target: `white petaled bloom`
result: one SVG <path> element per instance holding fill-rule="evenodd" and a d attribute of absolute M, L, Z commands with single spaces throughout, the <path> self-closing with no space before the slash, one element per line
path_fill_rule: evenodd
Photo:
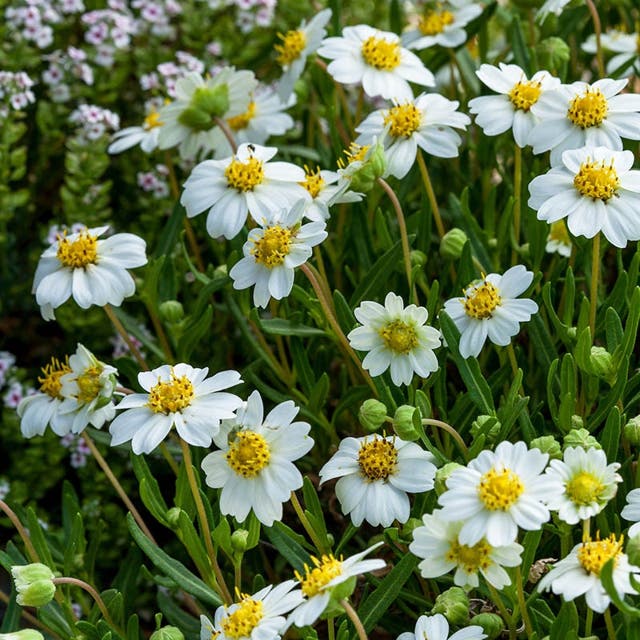
<path fill-rule="evenodd" d="M 416 27 L 405 32 L 402 37 L 402 43 L 412 49 L 421 50 L 436 45 L 448 48 L 457 47 L 467 41 L 467 35 L 464 29 L 466 25 L 482 13 L 481 5 L 465 0 L 448 0 L 433 7 L 433 2 L 418 19 Z"/>
<path fill-rule="evenodd" d="M 282 100 L 287 100 L 292 93 L 295 83 L 302 73 L 306 63 L 307 57 L 316 51 L 326 35 L 326 26 L 332 14 L 331 9 L 326 9 L 316 14 L 307 24 L 304 20 L 297 29 L 288 31 L 284 34 L 277 34 L 282 43 L 275 44 L 274 48 L 278 54 L 276 59 L 283 69 L 283 73 L 277 85 L 277 92 Z"/>
<path fill-rule="evenodd" d="M 551 223 L 566 217 L 568 229 L 575 236 L 593 237 L 600 232 L 616 247 L 624 248 L 628 241 L 640 240 L 640 171 L 632 169 L 634 154 L 630 151 L 614 151 L 606 147 L 585 147 L 566 151 L 562 155 L 562 163 L 546 173 L 533 179 L 529 186 L 530 197 L 528 203 L 531 208 L 537 211 L 538 219 Z"/>
<path fill-rule="evenodd" d="M 410 505 L 407 492 L 422 493 L 433 488 L 436 469 L 433 456 L 415 443 L 403 441 L 395 436 L 382 437 L 376 435 L 357 438 L 349 437 L 341 441 L 338 450 L 320 471 L 321 484 L 331 479 L 340 478 L 334 488 L 343 512 L 350 515 L 354 525 L 360 526 L 364 520 L 373 526 L 389 526 L 396 520 L 401 523 L 407 522 L 410 514 Z"/>
<path fill-rule="evenodd" d="M 538 121 L 531 108 L 546 91 L 557 88 L 560 84 L 560 80 L 552 76 L 546 71 L 537 71 L 529 81 L 523 71 L 518 65 L 499 63 L 499 67 L 483 63 L 476 74 L 484 84 L 500 95 L 482 96 L 469 100 L 469 112 L 476 115 L 476 122 L 488 136 L 496 136 L 512 128 L 515 143 L 523 149 L 529 142 L 530 133 Z"/>
<path fill-rule="evenodd" d="M 464 297 L 446 300 L 444 310 L 454 322 L 460 333 L 459 351 L 463 358 L 478 356 L 487 338 L 493 343 L 500 346 L 507 346 L 520 329 L 519 323 L 528 321 L 538 310 L 538 304 L 531 300 L 517 298 L 530 286 L 534 274 L 521 265 L 517 265 L 507 270 L 503 275 L 491 273 L 472 283 L 464 291 Z"/>
<path fill-rule="evenodd" d="M 379 542 L 369 548 L 346 559 L 337 559 L 332 554 L 324 555 L 320 558 L 312 557 L 313 567 L 305 565 L 304 573 L 296 571 L 295 575 L 301 585 L 302 593 L 305 599 L 288 617 L 287 623 L 301 627 L 313 624 L 322 614 L 330 603 L 333 590 L 341 584 L 353 577 L 364 573 L 384 568 L 387 564 L 381 559 L 374 559 L 362 560 L 365 556 L 383 544 Z"/>
<path fill-rule="evenodd" d="M 634 33 L 626 33 L 615 29 L 601 35 L 601 45 L 603 49 L 617 54 L 607 62 L 606 71 L 609 75 L 615 75 L 625 77 L 640 73 L 640 34 L 636 32 Z M 591 34 L 582 45 L 582 48 L 585 52 L 595 54 L 597 51 L 597 47 L 595 34 Z M 619 69 L 623 69 L 622 71 L 618 72 Z"/>
<path fill-rule="evenodd" d="M 564 452 L 563 460 L 554 459 L 550 462 L 545 474 L 559 486 L 551 493 L 546 505 L 552 510 L 558 511 L 558 517 L 569 524 L 575 524 L 598 514 L 617 493 L 617 484 L 623 480 L 617 472 L 621 465 L 616 462 L 608 464 L 604 450 L 594 448 L 568 447 Z"/>
<path fill-rule="evenodd" d="M 558 221 L 551 223 L 545 247 L 545 251 L 548 253 L 557 253 L 562 256 L 569 258 L 572 252 L 573 244 L 570 237 L 564 220 L 558 220 Z"/>
<path fill-rule="evenodd" d="M 408 82 L 413 82 L 422 86 L 434 86 L 435 82 L 433 75 L 416 55 L 401 46 L 400 39 L 395 33 L 377 30 L 365 24 L 344 28 L 342 37 L 332 37 L 325 39 L 318 50 L 318 54 L 332 60 L 327 69 L 329 73 L 337 82 L 347 84 L 361 84 L 365 93 L 371 97 L 379 96 L 400 101 L 413 100 L 413 93 Z"/>
<path fill-rule="evenodd" d="M 108 153 L 113 154 L 120 153 L 137 145 L 146 153 L 150 153 L 157 148 L 160 128 L 163 124 L 159 117 L 159 113 L 153 105 L 145 118 L 142 126 L 133 126 L 122 129 L 114 134 L 112 141 L 108 148 Z"/>
<path fill-rule="evenodd" d="M 293 462 L 310 451 L 314 441 L 309 435 L 310 425 L 306 422 L 294 420 L 300 409 L 290 400 L 278 405 L 264 417 L 263 403 L 259 393 L 255 390 L 237 413 L 236 419 L 222 421 L 220 430 L 213 438 L 219 450 L 209 454 L 202 461 L 202 468 L 206 475 L 205 481 L 208 486 L 221 489 L 219 504 L 222 513 L 231 515 L 241 522 L 245 520 L 251 510 L 265 526 L 272 526 L 274 521 L 282 519 L 282 504 L 289 500 L 292 491 L 300 488 L 303 483 L 302 476 Z"/>
<path fill-rule="evenodd" d="M 515 567 L 521 565 L 521 555 L 524 549 L 521 545 L 515 542 L 501 546 L 491 546 L 484 537 L 472 545 L 462 544 L 459 539 L 459 534 L 463 525 L 463 521 L 446 521 L 441 518 L 439 509 L 432 513 L 423 515 L 423 525 L 414 529 L 412 542 L 408 548 L 413 554 L 423 559 L 418 566 L 423 578 L 436 578 L 455 570 L 453 580 L 455 585 L 468 589 L 479 587 L 479 573 L 483 576 L 488 583 L 499 590 L 511 584 L 511 580 L 504 567 Z"/>
<path fill-rule="evenodd" d="M 348 190 L 351 182 L 335 171 L 322 170 L 318 167 L 314 170 L 305 165 L 305 180 L 300 183 L 307 191 L 311 199 L 305 204 L 304 217 L 316 222 L 325 221 L 330 217 L 329 208 L 335 204 L 359 202 L 363 197 L 359 194 Z"/>
<path fill-rule="evenodd" d="M 544 93 L 530 109 L 539 120 L 531 132 L 529 141 L 536 155 L 551 149 L 551 165 L 555 165 L 560 161 L 562 152 L 568 149 L 575 149 L 587 146 L 604 146 L 618 152 L 623 149 L 622 138 L 640 141 L 640 95 L 627 93 L 618 95 L 627 84 L 628 80 L 614 80 L 606 77 L 591 84 L 581 81 L 566 85 L 561 85 L 556 89 Z"/>
<path fill-rule="evenodd" d="M 528 530 L 538 530 L 551 516 L 545 503 L 550 497 L 550 491 L 556 490 L 556 484 L 542 474 L 549 455 L 536 449 L 528 450 L 524 442 L 512 443 L 505 441 L 498 444 L 494 452 L 484 450 L 465 467 L 454 470 L 446 482 L 447 489 L 438 499 L 443 508 L 439 516 L 446 521 L 464 521 L 459 533 L 459 543 L 472 546 L 484 539 L 492 546 L 506 546 L 514 542 L 518 534 L 518 527 Z"/>
<path fill-rule="evenodd" d="M 622 518 L 634 522 L 628 532 L 628 537 L 630 538 L 634 537 L 640 533 L 640 487 L 629 492 L 626 497 L 626 503 L 620 514 Z"/>
<path fill-rule="evenodd" d="M 575 546 L 567 556 L 555 564 L 539 583 L 539 591 L 551 590 L 555 595 L 562 595 L 565 600 L 570 601 L 585 594 L 587 606 L 596 612 L 603 613 L 611 601 L 600 579 L 600 574 L 603 567 L 609 560 L 613 559 L 614 565 L 612 577 L 615 590 L 622 599 L 627 593 L 636 593 L 630 582 L 630 576 L 639 577 L 640 569 L 630 564 L 627 556 L 622 550 L 622 535 L 618 540 L 613 533 L 609 538 L 592 540 L 591 538 Z"/>
<path fill-rule="evenodd" d="M 277 152 L 277 148 L 244 143 L 239 146 L 235 155 L 221 160 L 207 160 L 195 166 L 185 184 L 181 200 L 186 209 L 188 217 L 193 217 L 208 209 L 206 225 L 208 233 L 215 238 L 222 236 L 232 240 L 241 230 L 249 214 L 260 224 L 266 212 L 274 213 L 287 206 L 291 207 L 302 198 L 309 199 L 309 194 L 300 184 L 305 178 L 304 170 L 288 162 L 270 162 Z"/>
<path fill-rule="evenodd" d="M 195 368 L 187 364 L 182 363 L 171 366 L 163 365 L 151 371 L 146 371 L 138 373 L 138 382 L 145 392 L 126 395 L 116 408 L 124 411 L 110 424 L 111 445 L 115 446 L 131 440 L 134 453 L 149 453 L 155 449 L 175 426 L 179 436 L 188 443 L 195 446 L 208 447 L 219 430 L 221 420 L 232 418 L 236 409 L 243 403 L 237 395 L 223 391 L 242 382 L 240 374 L 233 370 L 223 371 L 207 378 L 208 368 Z"/>
<path fill-rule="evenodd" d="M 418 619 L 415 626 L 414 632 L 405 632 L 399 635 L 397 640 L 481 640 L 487 637 L 481 626 L 475 625 L 469 626 L 459 630 L 449 636 L 449 624 L 444 615 L 438 613 L 432 616 L 421 615 Z"/>
<path fill-rule="evenodd" d="M 536 20 L 540 23 L 544 21 L 549 13 L 553 13 L 557 16 L 561 14 L 566 6 L 571 0 L 546 0 L 542 6 L 537 10 L 536 15 Z"/>
<path fill-rule="evenodd" d="M 244 256 L 230 270 L 229 275 L 233 280 L 233 288 L 239 290 L 254 286 L 253 297 L 254 304 L 259 307 L 267 307 L 270 297 L 279 300 L 289 295 L 293 286 L 295 269 L 306 262 L 312 255 L 312 248 L 322 242 L 327 236 L 324 222 L 312 222 L 301 225 L 300 221 L 304 212 L 305 201 L 301 200 L 291 209 L 265 215 L 260 227 L 253 228 L 249 233 L 247 241 L 242 248 Z"/>
<path fill-rule="evenodd" d="M 370 145 L 375 137 L 383 139 L 387 164 L 387 173 L 400 179 L 404 177 L 415 163 L 418 146 L 429 154 L 439 157 L 449 158 L 458 156 L 458 148 L 462 141 L 459 135 L 453 128 L 464 129 L 471 121 L 467 115 L 456 111 L 459 105 L 458 101 L 451 101 L 437 94 L 427 94 L 423 93 L 413 100 L 398 102 L 388 109 L 380 109 L 370 114 L 355 130 L 361 134 L 355 141 L 361 145 Z"/>
<path fill-rule="evenodd" d="M 59 235 L 56 241 L 42 253 L 35 273 L 32 291 L 35 295 L 44 319 L 50 320 L 55 318 L 54 309 L 61 305 L 71 296 L 81 308 L 86 309 L 93 305 L 103 306 L 109 304 L 119 307 L 125 297 L 131 296 L 135 291 L 134 279 L 126 270 L 144 265 L 147 261 L 145 252 L 146 244 L 142 238 L 130 233 L 121 233 L 102 240 L 97 239 L 110 227 L 105 226 L 89 229 L 85 227 L 75 233 Z"/>
<path fill-rule="evenodd" d="M 398 386 L 402 384 L 410 385 L 415 372 L 424 379 L 438 369 L 438 362 L 433 350 L 441 346 L 440 332 L 432 327 L 426 325 L 428 314 L 426 308 L 411 304 L 405 308 L 401 297 L 390 291 L 385 297 L 384 306 L 372 301 L 364 301 L 354 311 L 355 318 L 362 325 L 352 330 L 347 337 L 352 347 L 360 351 L 369 351 L 362 362 L 363 366 L 373 376 L 381 375 L 389 368 L 393 383 Z"/>

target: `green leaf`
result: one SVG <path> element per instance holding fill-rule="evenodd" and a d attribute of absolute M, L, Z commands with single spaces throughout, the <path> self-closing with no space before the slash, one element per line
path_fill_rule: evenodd
<path fill-rule="evenodd" d="M 346 334 L 353 328 L 356 323 L 352 310 L 341 292 L 336 289 L 333 294 L 333 299 L 336 312 L 336 319 L 343 332 Z"/>
<path fill-rule="evenodd" d="M 574 601 L 564 601 L 556 619 L 551 626 L 549 634 L 550 638 L 561 638 L 564 640 L 578 640 L 579 620 L 578 613 Z"/>
<path fill-rule="evenodd" d="M 198 535 L 192 521 L 184 510 L 180 510 L 177 523 L 178 524 L 177 535 L 186 548 L 190 556 L 198 569 L 200 575 L 213 579 L 212 571 L 209 559 L 203 543 Z"/>
<path fill-rule="evenodd" d="M 160 242 L 153 253 L 153 257 L 158 257 L 170 254 L 172 253 L 178 240 L 179 233 L 182 228 L 186 212 L 180 202 L 176 202 L 173 211 L 160 235 Z"/>
<path fill-rule="evenodd" d="M 51 602 L 37 610 L 38 619 L 60 636 L 64 638 L 74 637 L 75 635 L 66 619 L 60 606 L 56 601 L 51 601 Z"/>
<path fill-rule="evenodd" d="M 314 413 L 321 413 L 324 408 L 330 388 L 329 377 L 325 371 L 320 377 L 310 392 L 307 409 Z"/>
<path fill-rule="evenodd" d="M 305 325 L 281 318 L 273 318 L 271 319 L 261 319 L 259 322 L 263 331 L 268 334 L 290 336 L 310 337 L 319 336 L 326 336 L 326 331 L 317 328 Z"/>
<path fill-rule="evenodd" d="M 304 565 L 311 565 L 311 560 L 309 554 L 302 545 L 304 538 L 294 532 L 287 526 L 279 521 L 275 521 L 273 527 L 265 527 L 264 531 L 269 540 L 291 565 L 299 572 L 304 572 Z"/>
<path fill-rule="evenodd" d="M 609 307 L 606 311 L 605 316 L 605 327 L 607 350 L 610 354 L 614 352 L 623 339 L 624 331 L 619 315 L 614 308 Z"/>
<path fill-rule="evenodd" d="M 56 569 L 54 564 L 50 549 L 45 536 L 44 531 L 33 509 L 30 507 L 26 509 L 27 525 L 31 541 L 40 558 L 40 562 L 52 569 Z"/>
<path fill-rule="evenodd" d="M 363 300 L 371 300 L 379 296 L 375 295 L 388 292 L 389 273 L 393 270 L 398 261 L 402 256 L 402 246 L 401 241 L 397 241 L 394 245 L 379 258 L 362 278 L 351 297 L 350 302 L 351 307 L 355 307 Z M 416 237 L 410 235 L 410 243 Z"/>
<path fill-rule="evenodd" d="M 200 621 L 190 615 L 172 599 L 170 595 L 158 588 L 157 595 L 157 599 L 158 605 L 168 622 L 177 627 L 182 631 L 185 636 L 186 640 L 198 640 L 200 636 Z"/>
<path fill-rule="evenodd" d="M 86 542 L 82 515 L 78 512 L 74 518 L 74 522 L 70 536 L 65 539 L 64 558 L 64 575 L 74 575 L 80 567 L 84 564 L 84 552 L 86 548 Z"/>
<path fill-rule="evenodd" d="M 166 517 L 168 507 L 161 493 L 158 482 L 152 474 L 148 466 L 144 456 L 137 455 L 132 452 L 130 458 L 134 471 L 139 483 L 139 490 L 140 496 L 144 504 L 154 518 L 164 525 L 169 527 Z"/>
<path fill-rule="evenodd" d="M 138 614 L 134 614 L 129 617 L 127 624 L 126 631 L 126 640 L 140 640 L 141 637 L 140 634 Z"/>
<path fill-rule="evenodd" d="M 9 600 L 4 611 L 0 627 L 0 633 L 7 633 L 18 628 L 22 610 L 22 607 L 17 604 L 16 599 L 17 592 L 13 589 Z"/>
<path fill-rule="evenodd" d="M 625 601 L 619 594 L 613 580 L 613 572 L 615 565 L 615 558 L 610 558 L 603 566 L 600 573 L 600 579 L 604 588 L 614 604 L 620 611 L 634 619 L 640 618 L 640 609 L 634 607 Z"/>
<path fill-rule="evenodd" d="M 200 341 L 206 334 L 210 332 L 213 315 L 213 309 L 209 304 L 203 314 L 196 316 L 191 315 L 186 323 L 183 333 L 178 342 L 177 351 L 177 357 L 183 361 L 189 361 L 191 355 Z"/>
<path fill-rule="evenodd" d="M 605 426 L 599 439 L 608 461 L 616 460 L 620 444 L 621 427 L 622 429 L 620 410 L 616 407 L 612 407 L 606 421 Z"/>
<path fill-rule="evenodd" d="M 531 61 L 520 19 L 516 13 L 512 20 L 510 30 L 510 41 L 514 62 L 524 70 L 527 76 L 531 76 Z"/>

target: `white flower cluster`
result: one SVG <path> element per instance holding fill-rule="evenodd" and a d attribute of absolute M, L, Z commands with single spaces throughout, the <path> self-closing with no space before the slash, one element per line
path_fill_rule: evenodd
<path fill-rule="evenodd" d="M 10 3 L 5 12 L 5 18 L 10 29 L 19 33 L 26 40 L 34 43 L 39 49 L 44 49 L 50 46 L 53 42 L 54 31 L 52 25 L 61 22 L 61 16 L 54 4 L 46 0 L 26 0 L 22 2 Z"/>
<path fill-rule="evenodd" d="M 175 28 L 170 24 L 173 17 L 182 13 L 182 5 L 176 0 L 133 0 L 131 6 L 139 12 L 139 16 L 137 20 L 137 29 L 138 33 L 147 31 L 155 36 L 166 38 L 172 37 L 175 33 Z"/>
<path fill-rule="evenodd" d="M 117 114 L 107 109 L 95 105 L 81 104 L 69 115 L 69 121 L 78 126 L 77 135 L 82 139 L 89 141 L 93 141 L 112 131 L 118 131 L 120 124 L 120 120 Z"/>
<path fill-rule="evenodd" d="M 85 51 L 70 45 L 66 50 L 57 50 L 43 58 L 50 64 L 42 74 L 42 80 L 48 86 L 51 97 L 54 102 L 67 102 L 71 97 L 71 90 L 73 82 L 77 79 L 90 86 L 94 81 L 94 75 L 92 67 L 87 63 L 87 55 Z"/>
<path fill-rule="evenodd" d="M 86 28 L 84 38 L 87 43 L 97 48 L 93 60 L 102 67 L 112 67 L 116 50 L 123 50 L 128 48 L 131 42 L 131 37 L 137 33 L 136 21 L 124 3 L 116 9 L 101 9 L 88 12 L 82 16 L 82 21 Z"/>
<path fill-rule="evenodd" d="M 0 70 L 0 114 L 5 118 L 10 108 L 18 112 L 24 109 L 30 104 L 35 103 L 35 97 L 31 88 L 34 83 L 26 72 L 13 72 Z"/>

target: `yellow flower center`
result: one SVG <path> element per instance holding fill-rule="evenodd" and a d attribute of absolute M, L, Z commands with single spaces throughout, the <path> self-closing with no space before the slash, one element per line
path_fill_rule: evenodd
<path fill-rule="evenodd" d="M 305 180 L 299 184 L 304 187 L 314 200 L 323 189 L 325 185 L 325 181 L 321 176 L 321 171 L 318 167 L 315 172 L 311 170 L 306 165 L 304 166 L 305 172 Z"/>
<path fill-rule="evenodd" d="M 493 468 L 481 477 L 478 491 L 480 499 L 488 510 L 493 511 L 499 510 L 506 511 L 515 503 L 524 490 L 523 485 L 519 478 L 513 471 L 506 469 L 498 470 Z"/>
<path fill-rule="evenodd" d="M 374 439 L 368 442 L 366 441 L 361 444 L 358 454 L 358 463 L 361 471 L 369 482 L 373 482 L 379 480 L 386 480 L 389 476 L 394 474 L 396 469 L 398 453 L 393 441 L 382 438 L 374 437 Z"/>
<path fill-rule="evenodd" d="M 577 553 L 578 559 L 581 565 L 588 573 L 592 573 L 599 577 L 602 568 L 606 562 L 613 558 L 617 561 L 617 557 L 622 553 L 623 536 L 616 540 L 615 535 L 611 534 L 608 538 L 601 540 L 597 539 L 593 541 L 590 539 L 583 543 Z"/>
<path fill-rule="evenodd" d="M 597 501 L 605 488 L 600 479 L 588 472 L 584 471 L 575 475 L 566 485 L 566 492 L 571 501 L 579 505 L 588 505 L 595 501 Z"/>
<path fill-rule="evenodd" d="M 256 601 L 247 596 L 234 612 L 222 620 L 221 625 L 222 630 L 225 636 L 237 640 L 241 638 L 250 637 L 253 631 L 263 617 L 263 605 L 262 601 Z"/>
<path fill-rule="evenodd" d="M 567 112 L 567 116 L 572 123 L 584 129 L 590 127 L 600 125 L 607 115 L 608 109 L 608 104 L 606 99 L 599 89 L 595 90 L 587 89 L 584 94 L 573 99 Z"/>
<path fill-rule="evenodd" d="M 63 266 L 71 268 L 84 268 L 91 264 L 96 264 L 97 260 L 97 237 L 89 234 L 87 230 L 83 230 L 75 240 L 71 241 L 65 236 L 58 236 L 57 259 L 61 262 Z"/>
<path fill-rule="evenodd" d="M 538 101 L 541 93 L 541 83 L 532 81 L 521 81 L 514 85 L 508 95 L 509 99 L 516 109 L 528 112 L 532 106 Z"/>
<path fill-rule="evenodd" d="M 238 474 L 245 478 L 252 478 L 257 476 L 262 469 L 268 465 L 270 458 L 270 449 L 268 444 L 263 436 L 252 431 L 239 431 L 235 436 L 226 455 L 226 459 L 229 466 Z"/>
<path fill-rule="evenodd" d="M 337 162 L 338 166 L 342 169 L 348 164 L 349 165 L 355 162 L 364 161 L 367 153 L 370 148 L 370 145 L 360 145 L 354 142 L 349 145 L 349 149 L 345 149 L 343 153 L 347 157 L 346 164 L 343 158 L 339 158 Z"/>
<path fill-rule="evenodd" d="M 480 319 L 485 319 L 491 317 L 494 310 L 501 304 L 502 300 L 496 287 L 489 282 L 485 281 L 482 284 L 465 294 L 464 309 L 467 315 L 473 318 Z"/>
<path fill-rule="evenodd" d="M 178 412 L 189 406 L 194 396 L 193 385 L 186 375 L 180 377 L 176 377 L 172 369 L 171 374 L 171 379 L 167 381 L 159 380 L 157 384 L 152 387 L 149 393 L 149 399 L 147 404 L 153 412 L 167 415 L 171 413 Z"/>
<path fill-rule="evenodd" d="M 288 228 L 275 225 L 275 226 L 266 228 L 262 237 L 255 241 L 255 245 L 250 251 L 257 262 L 271 269 L 282 264 L 290 251 L 293 235 L 292 231 Z"/>
<path fill-rule="evenodd" d="M 472 546 L 469 546 L 460 544 L 456 541 L 451 544 L 450 548 L 445 557 L 451 562 L 454 562 L 467 573 L 475 573 L 480 569 L 488 569 L 491 564 L 490 555 L 492 548 L 484 539 Z"/>
<path fill-rule="evenodd" d="M 159 112 L 155 108 L 144 118 L 143 128 L 146 130 L 150 130 L 156 127 L 162 126 L 164 123 L 160 119 Z"/>
<path fill-rule="evenodd" d="M 362 45 L 361 51 L 364 61 L 369 65 L 379 70 L 389 71 L 394 69 L 400 64 L 401 56 L 400 45 L 396 42 L 390 42 L 381 38 L 377 38 L 371 35 Z"/>
<path fill-rule="evenodd" d="M 229 187 L 234 188 L 242 192 L 250 191 L 263 182 L 264 174 L 263 163 L 251 155 L 246 162 L 242 162 L 235 158 L 231 162 L 225 170 L 225 175 Z"/>
<path fill-rule="evenodd" d="M 335 558 L 332 554 L 322 556 L 321 561 L 312 555 L 311 559 L 315 566 L 312 570 L 306 563 L 304 566 L 305 576 L 301 575 L 298 571 L 294 571 L 294 575 L 300 583 L 302 592 L 307 598 L 311 598 L 316 595 L 332 580 L 342 574 L 342 561 Z"/>
<path fill-rule="evenodd" d="M 278 37 L 282 40 L 282 44 L 275 44 L 274 48 L 278 54 L 276 58 L 277 62 L 282 66 L 288 65 L 300 57 L 306 45 L 306 36 L 304 32 L 300 30 L 291 30 L 284 34 L 278 33 Z"/>
<path fill-rule="evenodd" d="M 607 165 L 603 161 L 597 162 L 590 162 L 588 161 L 581 164 L 579 172 L 574 178 L 574 187 L 584 196 L 595 200 L 599 199 L 606 202 L 615 195 L 619 185 L 619 179 L 616 171 L 612 163 Z"/>
<path fill-rule="evenodd" d="M 383 326 L 379 333 L 386 347 L 393 352 L 400 354 L 407 354 L 413 350 L 418 344 L 418 338 L 414 326 L 406 323 L 400 320 L 395 320 Z"/>
<path fill-rule="evenodd" d="M 549 240 L 559 242 L 566 245 L 571 245 L 571 240 L 564 220 L 560 220 L 551 224 L 551 225 L 548 237 Z"/>
<path fill-rule="evenodd" d="M 98 395 L 102 386 L 100 380 L 100 376 L 103 369 L 100 365 L 92 365 L 83 371 L 83 373 L 77 377 L 76 381 L 79 392 L 77 396 L 77 399 L 80 404 L 90 404 Z"/>
<path fill-rule="evenodd" d="M 60 392 L 62 385 L 60 381 L 61 376 L 72 371 L 68 363 L 68 355 L 63 363 L 53 357 L 50 363 L 41 368 L 43 376 L 37 377 L 40 384 L 40 391 L 48 395 L 52 398 L 61 398 Z"/>
<path fill-rule="evenodd" d="M 426 36 L 432 36 L 443 32 L 447 26 L 454 23 L 455 17 L 452 13 L 446 10 L 434 10 L 426 12 L 420 19 L 418 26 L 421 33 Z"/>
<path fill-rule="evenodd" d="M 412 103 L 395 106 L 388 110 L 384 118 L 384 125 L 389 127 L 389 132 L 392 137 L 404 137 L 408 138 L 420 127 L 422 114 L 418 108 Z"/>
<path fill-rule="evenodd" d="M 242 114 L 237 115 L 227 119 L 227 122 L 232 130 L 237 131 L 247 128 L 250 122 L 255 117 L 256 107 L 256 103 L 252 100 L 249 104 L 246 112 Z"/>

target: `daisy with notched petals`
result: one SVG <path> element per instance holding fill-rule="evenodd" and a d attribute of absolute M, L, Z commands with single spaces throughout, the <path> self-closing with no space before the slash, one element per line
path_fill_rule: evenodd
<path fill-rule="evenodd" d="M 526 270 L 524 266 L 518 265 L 509 269 L 502 275 L 492 273 L 484 276 L 482 280 L 471 283 L 464 291 L 464 297 L 447 300 L 444 305 L 444 310 L 454 322 L 460 333 L 459 351 L 463 358 L 478 356 L 487 338 L 496 345 L 505 346 L 509 344 L 512 337 L 518 333 L 520 328 L 519 323 L 528 321 L 539 308 L 533 300 L 516 298 L 530 286 L 533 279 L 533 273 Z"/>
<path fill-rule="evenodd" d="M 320 471 L 321 484 L 333 478 L 339 478 L 334 489 L 344 514 L 349 514 L 355 526 L 360 526 L 364 519 L 371 525 L 388 527 L 396 520 L 401 523 L 407 522 L 410 514 L 410 506 L 407 492 L 422 493 L 433 488 L 436 469 L 433 456 L 415 443 L 403 441 L 395 436 L 382 437 L 375 435 L 358 438 L 350 437 L 343 439 L 338 450 Z"/>
<path fill-rule="evenodd" d="M 431 616 L 423 615 L 419 617 L 416 623 L 414 632 L 404 632 L 398 636 L 397 640 L 482 640 L 487 637 L 481 626 L 475 625 L 468 626 L 461 629 L 449 636 L 449 623 L 444 615 L 439 613 Z"/>
<path fill-rule="evenodd" d="M 219 431 L 221 419 L 233 418 L 235 410 L 243 403 L 237 395 L 222 391 L 242 382 L 240 374 L 234 370 L 223 371 L 207 378 L 208 368 L 195 368 L 187 364 L 181 363 L 172 366 L 163 365 L 151 371 L 143 371 L 138 374 L 138 382 L 146 393 L 134 393 L 124 397 L 118 406 L 117 410 L 125 410 L 110 424 L 111 445 L 115 446 L 131 440 L 134 453 L 149 453 L 156 448 L 174 426 L 182 439 L 191 445 L 205 447 L 210 446 L 214 435 Z"/>
<path fill-rule="evenodd" d="M 631 151 L 614 151 L 606 147 L 584 147 L 579 149 L 567 150 L 562 155 L 562 162 L 543 175 L 533 179 L 529 186 L 530 197 L 528 203 L 531 208 L 537 211 L 538 219 L 551 223 L 566 218 L 568 229 L 575 236 L 593 237 L 601 231 L 609 242 L 618 248 L 624 248 L 629 241 L 640 240 L 640 171 L 631 169 L 635 158 Z"/>
<path fill-rule="evenodd" d="M 106 239 L 98 240 L 110 227 L 105 226 L 89 229 L 84 227 L 76 233 L 59 235 L 56 241 L 42 254 L 35 273 L 32 291 L 35 295 L 44 320 L 55 319 L 54 310 L 71 296 L 81 308 L 86 309 L 93 305 L 103 306 L 108 304 L 119 306 L 125 297 L 131 296 L 135 291 L 134 280 L 127 270 L 144 265 L 147 261 L 145 252 L 146 244 L 142 238 L 129 233 L 116 234 Z"/>
<path fill-rule="evenodd" d="M 344 28 L 342 37 L 331 37 L 324 40 L 318 51 L 319 55 L 332 60 L 327 69 L 329 73 L 337 82 L 345 84 L 361 84 L 365 93 L 371 97 L 380 96 L 386 99 L 394 99 L 399 101 L 412 100 L 414 95 L 408 82 L 413 82 L 422 86 L 434 86 L 435 82 L 433 74 L 427 69 L 416 55 L 401 46 L 400 39 L 395 33 L 377 30 L 367 25 L 358 25 Z"/>
<path fill-rule="evenodd" d="M 640 533 L 640 487 L 629 492 L 626 497 L 626 504 L 620 513 L 621 517 L 634 523 L 630 528 L 628 532 L 628 537 L 630 538 L 634 537 Z"/>

